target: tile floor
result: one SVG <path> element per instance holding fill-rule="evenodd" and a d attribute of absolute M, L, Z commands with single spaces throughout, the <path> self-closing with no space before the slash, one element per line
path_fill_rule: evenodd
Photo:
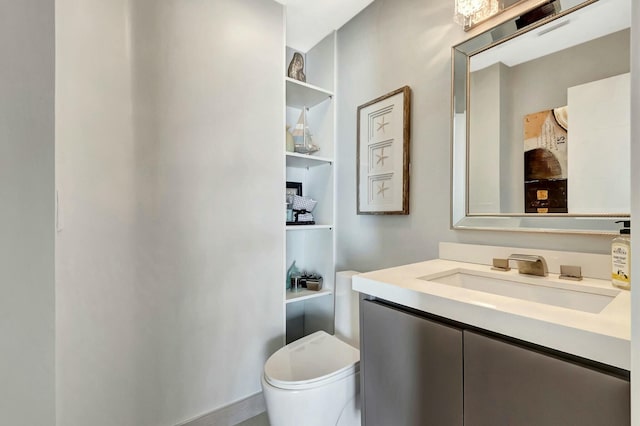
<path fill-rule="evenodd" d="M 243 422 L 238 424 L 237 426 L 269 426 L 269 423 L 268 418 L 266 412 L 265 413 L 261 413 L 261 414 L 252 418 L 248 419 Z"/>

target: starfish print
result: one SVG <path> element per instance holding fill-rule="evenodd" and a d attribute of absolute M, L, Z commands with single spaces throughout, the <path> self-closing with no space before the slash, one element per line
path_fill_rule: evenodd
<path fill-rule="evenodd" d="M 383 116 L 381 122 L 377 123 L 378 126 L 377 131 L 378 131 L 382 130 L 384 134 L 385 130 L 385 126 L 391 123 L 387 122 L 385 122 L 385 116 Z"/>
<path fill-rule="evenodd" d="M 378 190 L 377 195 L 379 195 L 381 194 L 384 199 L 386 189 L 387 190 L 391 188 L 385 187 L 385 182 L 382 182 L 382 184 L 378 186 Z"/>
<path fill-rule="evenodd" d="M 390 157 L 384 155 L 384 148 L 383 148 L 380 150 L 380 154 L 376 154 L 377 158 L 376 164 L 381 164 L 382 167 L 384 167 L 384 160 Z"/>

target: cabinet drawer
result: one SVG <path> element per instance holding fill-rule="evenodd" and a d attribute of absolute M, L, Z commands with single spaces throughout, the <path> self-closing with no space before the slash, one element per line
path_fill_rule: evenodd
<path fill-rule="evenodd" d="M 362 323 L 361 334 L 361 370 L 364 426 L 381 426 L 398 425 L 407 426 L 442 425 L 451 426 L 462 425 L 463 402 L 462 397 L 462 330 L 442 324 L 375 302 L 363 300 L 361 304 Z"/>
<path fill-rule="evenodd" d="M 555 425 L 604 426 L 630 425 L 630 382 L 622 378 L 530 349 L 465 330 L 464 337 L 464 420 L 465 426 L 499 426 L 504 425 L 531 426 Z"/>

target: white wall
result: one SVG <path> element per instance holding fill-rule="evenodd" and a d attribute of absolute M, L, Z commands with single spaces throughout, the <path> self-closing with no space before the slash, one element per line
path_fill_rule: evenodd
<path fill-rule="evenodd" d="M 59 191 L 61 228 L 56 237 L 56 371 L 57 421 L 59 425 L 144 424 L 144 409 L 139 403 L 145 377 L 140 373 L 141 319 L 146 313 L 140 310 L 139 286 L 136 278 L 135 213 L 135 148 L 132 129 L 131 66 L 127 0 L 56 0 L 56 185 Z"/>
<path fill-rule="evenodd" d="M 282 284 L 284 280 L 283 185 L 284 40 L 282 7 L 274 2 L 258 0 L 177 1 L 129 0 L 58 0 L 57 62 L 58 184 L 63 198 L 64 228 L 58 235 L 57 252 L 58 308 L 57 379 L 58 421 L 61 425 L 169 426 L 214 410 L 260 391 L 259 381 L 264 361 L 283 341 Z"/>
<path fill-rule="evenodd" d="M 437 257 L 438 241 L 447 241 L 607 253 L 610 249 L 610 237 L 596 236 L 449 230 L 450 202 L 450 137 L 451 47 L 467 37 L 463 30 L 453 22 L 453 2 L 449 0 L 377 0 L 338 31 L 338 86 L 337 207 L 337 269 L 369 270 Z M 356 216 L 355 160 L 356 148 L 356 112 L 357 106 L 406 84 L 410 85 L 413 93 L 411 140 L 411 214 L 407 216 Z"/>
<path fill-rule="evenodd" d="M 640 290 L 640 277 L 638 273 L 640 262 L 640 246 L 638 242 L 637 220 L 640 216 L 640 192 L 636 189 L 640 182 L 640 167 L 636 166 L 640 163 L 640 121 L 631 119 L 631 154 L 630 158 L 631 170 L 631 186 L 632 190 L 631 203 L 631 216 L 634 221 L 636 229 L 632 238 L 632 265 L 634 265 L 634 275 L 632 275 L 632 285 L 635 290 L 631 292 L 632 304 L 632 352 L 631 357 L 632 379 L 632 425 L 640 426 L 640 325 Z M 631 117 L 637 117 L 640 113 L 640 6 L 639 2 L 632 2 L 631 59 Z"/>
<path fill-rule="evenodd" d="M 573 182 L 568 192 L 568 208 L 570 213 L 619 213 L 630 212 L 630 166 L 629 162 L 631 141 L 630 134 L 630 74 L 623 74 L 568 88 L 568 110 L 571 117 L 571 127 L 567 141 L 569 151 L 567 168 L 568 172 L 568 182 Z"/>
<path fill-rule="evenodd" d="M 54 379 L 54 184 L 54 2 L 50 0 L 0 0 L 0 358 L 0 423 L 14 426 L 53 425 L 55 420 Z"/>

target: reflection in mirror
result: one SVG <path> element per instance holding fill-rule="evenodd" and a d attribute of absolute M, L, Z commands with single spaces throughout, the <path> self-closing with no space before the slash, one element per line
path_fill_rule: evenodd
<path fill-rule="evenodd" d="M 565 232 L 614 232 L 613 217 L 628 216 L 630 209 L 629 165 L 630 137 L 630 0 L 604 0 L 583 2 L 574 0 L 573 5 L 557 1 L 545 5 L 544 13 L 555 15 L 521 30 L 522 16 L 471 39 L 453 49 L 454 78 L 453 105 L 453 226 L 500 229 L 541 229 Z"/>

